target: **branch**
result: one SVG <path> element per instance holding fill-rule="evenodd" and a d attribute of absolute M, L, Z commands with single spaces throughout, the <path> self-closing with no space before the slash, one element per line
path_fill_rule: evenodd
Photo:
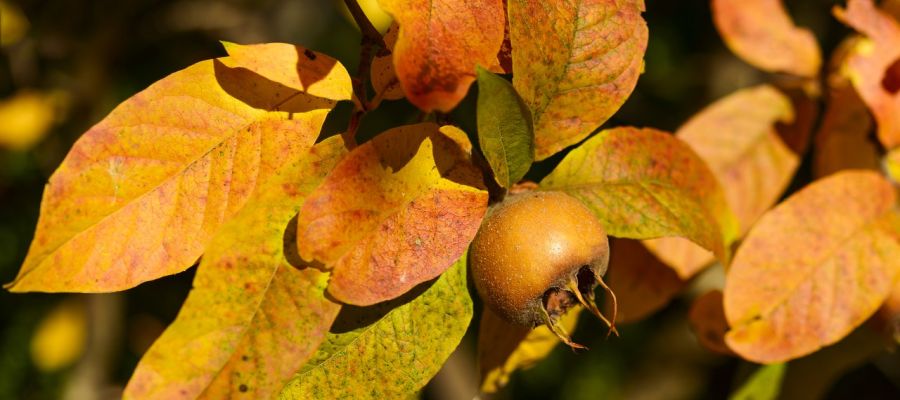
<path fill-rule="evenodd" d="M 360 55 L 360 59 L 356 75 L 353 79 L 353 89 L 356 99 L 354 112 L 349 122 L 347 130 L 342 135 L 345 145 L 350 149 L 356 146 L 356 133 L 362 118 L 367 112 L 374 108 L 368 101 L 367 90 L 367 83 L 369 78 L 372 62 L 376 54 L 376 49 L 378 55 L 385 55 L 390 54 L 381 34 L 376 30 L 363 11 L 356 0 L 343 0 L 361 31 L 362 35 Z"/>

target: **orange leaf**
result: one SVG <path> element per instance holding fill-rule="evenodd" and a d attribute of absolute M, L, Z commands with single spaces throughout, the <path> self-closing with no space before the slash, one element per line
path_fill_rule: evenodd
<path fill-rule="evenodd" d="M 712 290 L 695 299 L 689 311 L 688 319 L 692 329 L 696 335 L 698 340 L 703 347 L 715 353 L 727 355 L 734 355 L 733 351 L 727 347 L 724 337 L 728 329 L 728 325 L 725 316 L 723 306 L 723 293 L 719 290 Z"/>
<path fill-rule="evenodd" d="M 748 360 L 764 363 L 778 362 L 800 357 L 839 340 L 874 313 L 887 296 L 900 269 L 900 233 L 894 230 L 900 216 L 894 212 L 896 197 L 893 186 L 877 173 L 865 171 L 844 171 L 817 181 L 796 193 L 762 217 L 738 250 L 727 275 L 724 293 L 726 317 L 732 329 L 725 338 L 730 348 Z"/>
<path fill-rule="evenodd" d="M 304 205 L 298 221 L 298 248 L 303 259 L 320 261 L 333 270 L 328 290 L 337 299 L 348 304 L 367 305 L 394 298 L 420 283 L 438 276 L 462 254 L 476 233 L 487 206 L 487 193 L 480 189 L 481 176 L 459 144 L 439 131 L 437 125 L 426 123 L 396 128 L 381 134 L 371 141 L 358 147 L 340 163 Z M 460 131 L 452 127 L 442 127 L 441 131 Z"/>
<path fill-rule="evenodd" d="M 641 14 L 644 10 L 644 0 L 577 2 L 559 1 L 509 0 L 509 17 L 514 73 L 513 84 L 533 113 L 536 150 L 536 160 L 542 160 L 583 139 L 607 120 L 618 110 L 632 92 L 643 67 L 643 60 L 648 38 L 647 26 Z"/>
<path fill-rule="evenodd" d="M 272 176 L 282 165 L 303 154 L 312 145 L 327 114 L 337 100 L 350 99 L 351 85 L 347 71 L 332 58 L 295 46 L 278 44 L 244 46 L 225 44 L 231 56 L 197 63 L 160 81 L 126 101 L 80 138 L 46 186 L 35 238 L 17 279 L 8 286 L 12 291 L 70 291 L 93 292 L 124 290 L 143 282 L 182 271 L 195 262 L 216 230 L 242 207 L 258 185 Z"/>
<path fill-rule="evenodd" d="M 497 55 L 504 37 L 504 11 L 502 0 L 447 0 L 441 1 L 419 0 L 378 0 L 383 8 L 392 15 L 400 27 L 399 36 L 393 52 L 394 63 L 401 86 L 409 101 L 424 111 L 435 111 L 448 112 L 462 100 L 475 78 L 476 65 L 491 66 L 497 62 Z"/>
<path fill-rule="evenodd" d="M 329 274 L 308 267 L 291 265 L 283 250 L 285 246 L 285 228 L 307 196 L 346 152 L 339 136 L 334 136 L 313 147 L 301 158 L 283 168 L 279 177 L 267 183 L 234 218 L 224 225 L 212 240 L 194 279 L 193 288 L 174 322 L 144 355 L 126 389 L 125 397 L 158 399 L 231 398 L 242 395 L 258 398 L 271 398 L 315 352 L 338 313 L 340 306 L 324 297 Z"/>
<path fill-rule="evenodd" d="M 790 99 L 772 87 L 764 85 L 738 91 L 712 104 L 685 123 L 676 133 L 677 137 L 685 142 L 705 161 L 721 184 L 731 208 L 737 217 L 743 234 L 767 210 L 773 205 L 790 182 L 799 164 L 799 159 L 781 140 L 775 126 L 777 122 L 792 122 L 793 112 Z M 646 242 L 648 248 L 669 265 L 676 269 L 682 278 L 688 278 L 713 261 L 711 253 L 683 239 L 675 238 L 666 238 Z"/>
<path fill-rule="evenodd" d="M 637 241 L 626 239 L 615 239 L 612 243 L 611 259 L 606 279 L 618 299 L 617 322 L 622 323 L 636 322 L 650 315 L 663 307 L 670 302 L 672 298 L 682 290 L 686 284 L 673 270 L 665 265 Z M 611 303 L 607 302 L 607 311 L 611 311 L 610 307 Z"/>
<path fill-rule="evenodd" d="M 737 237 L 737 223 L 726 202 L 724 194 L 715 177 L 703 161 L 684 143 L 668 133 L 648 128 L 621 127 L 602 131 L 569 153 L 552 172 L 543 179 L 540 185 L 541 189 L 564 191 L 587 204 L 603 223 L 606 230 L 611 236 L 636 239 L 647 239 L 672 236 L 685 237 L 713 252 L 727 263 L 730 243 Z"/>
<path fill-rule="evenodd" d="M 726 44 L 734 53 L 752 65 L 769 72 L 784 72 L 803 77 L 813 78 L 818 75 L 821 64 L 821 53 L 815 38 L 809 30 L 796 27 L 787 12 L 781 0 L 712 0 L 712 9 L 714 22 Z"/>
<path fill-rule="evenodd" d="M 850 79 L 859 94 L 874 115 L 878 125 L 878 138 L 887 149 L 900 145 L 900 86 L 900 24 L 889 15 L 877 9 L 871 0 L 849 0 L 847 10 L 835 8 L 835 16 L 867 37 L 858 41 L 848 57 L 844 66 L 844 72 Z"/>
<path fill-rule="evenodd" d="M 512 374 L 517 370 L 524 370 L 532 367 L 540 361 L 547 357 L 561 340 L 545 324 L 531 329 L 508 323 L 488 309 L 484 308 L 479 328 L 478 345 L 478 360 L 481 379 L 481 390 L 486 393 L 495 393 L 507 384 Z M 574 332 L 582 308 L 579 306 L 571 308 L 558 322 L 568 332 Z"/>
<path fill-rule="evenodd" d="M 404 94 L 394 68 L 393 59 L 393 54 L 376 57 L 373 60 L 371 68 L 371 82 L 374 89 L 378 95 L 387 100 L 396 100 L 404 98 Z M 383 39 L 390 50 L 393 50 L 398 36 L 399 26 L 395 23 L 390 26 L 385 34 Z"/>

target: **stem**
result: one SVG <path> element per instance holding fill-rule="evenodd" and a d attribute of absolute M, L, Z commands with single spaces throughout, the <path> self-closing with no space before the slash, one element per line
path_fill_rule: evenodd
<path fill-rule="evenodd" d="M 376 30 L 363 11 L 356 0 L 343 0 L 359 28 L 362 34 L 360 55 L 360 59 L 356 75 L 352 81 L 354 94 L 356 99 L 354 103 L 355 109 L 346 130 L 342 135 L 344 142 L 348 149 L 356 148 L 356 134 L 363 116 L 379 104 L 370 104 L 368 100 L 367 87 L 372 62 L 376 54 L 377 49 L 379 55 L 388 55 L 387 47 L 380 33 Z"/>

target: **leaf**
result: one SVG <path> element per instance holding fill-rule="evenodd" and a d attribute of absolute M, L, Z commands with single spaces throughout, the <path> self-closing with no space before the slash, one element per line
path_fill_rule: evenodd
<path fill-rule="evenodd" d="M 643 0 L 576 2 L 563 1 L 509 0 L 508 8 L 514 72 L 513 84 L 533 114 L 537 160 L 542 160 L 583 139 L 607 120 L 618 110 L 632 92 L 643 67 L 643 59 L 648 39 L 647 26 L 641 15 L 645 8 Z"/>
<path fill-rule="evenodd" d="M 486 70 L 479 68 L 478 73 L 479 93 L 477 107 L 478 136 L 482 151 L 490 166 L 498 183 L 504 188 L 508 188 L 523 178 L 528 171 L 534 159 L 534 138 L 531 113 L 508 81 Z"/>
<path fill-rule="evenodd" d="M 21 90 L 10 97 L 0 101 L 0 125 L 0 147 L 4 147 L 12 150 L 23 151 L 30 149 L 45 137 L 59 117 L 60 109 L 64 107 L 68 96 L 61 92 L 48 92 L 44 93 L 31 90 Z"/>
<path fill-rule="evenodd" d="M 418 391 L 433 377 L 460 342 L 470 322 L 473 312 L 472 300 L 467 289 L 466 260 L 465 254 L 434 282 L 425 284 L 397 299 L 366 308 L 345 306 L 324 342 L 311 360 L 283 389 L 278 398 L 287 399 L 378 398 L 386 399 L 407 398 Z"/>
<path fill-rule="evenodd" d="M 508 323 L 485 307 L 479 328 L 478 347 L 478 357 L 481 382 L 481 391 L 485 393 L 495 393 L 507 384 L 512 374 L 516 371 L 530 368 L 548 356 L 560 341 L 558 337 L 545 325 L 530 329 Z M 568 332 L 574 332 L 582 308 L 574 307 L 559 320 L 559 324 Z"/>
<path fill-rule="evenodd" d="M 397 100 L 405 97 L 395 70 L 393 60 L 393 53 L 385 56 L 376 56 L 372 62 L 370 75 L 372 85 L 378 95 L 388 100 Z M 388 29 L 383 38 L 389 50 L 393 50 L 398 36 L 399 27 L 396 23 L 392 23 Z"/>
<path fill-rule="evenodd" d="M 625 127 L 601 131 L 577 148 L 573 149 L 541 183 L 541 189 L 563 191 L 581 200 L 599 217 L 610 236 L 637 239 L 646 239 L 669 236 L 682 236 L 712 251 L 721 259 L 728 259 L 727 246 L 736 237 L 737 225 L 726 203 L 725 196 L 711 171 L 687 145 L 671 135 L 658 130 Z"/>
<path fill-rule="evenodd" d="M 844 171 L 817 181 L 796 193 L 762 217 L 750 232 L 737 252 L 727 275 L 724 296 L 726 317 L 732 329 L 725 338 L 729 347 L 746 359 L 762 363 L 780 362 L 805 355 L 839 340 L 874 313 L 887 296 L 900 269 L 900 234 L 894 229 L 900 215 L 895 212 L 896 196 L 890 183 L 876 173 L 863 171 Z"/>
<path fill-rule="evenodd" d="M 25 36 L 30 26 L 28 19 L 17 5 L 4 0 L 0 2 L 0 47 L 7 47 L 17 43 Z"/>
<path fill-rule="evenodd" d="M 814 36 L 808 29 L 796 27 L 787 12 L 781 0 L 712 0 L 712 10 L 714 23 L 729 49 L 744 60 L 756 67 L 769 72 L 783 72 L 812 79 L 818 75 L 821 64 L 821 52 Z"/>
<path fill-rule="evenodd" d="M 307 260 L 317 260 L 333 271 L 327 292 L 338 300 L 347 304 L 368 305 L 394 298 L 423 282 L 437 277 L 463 253 L 476 233 L 487 207 L 488 194 L 480 188 L 481 176 L 459 144 L 439 131 L 436 124 L 425 123 L 392 129 L 379 135 L 375 139 L 358 147 L 339 164 L 305 203 L 298 220 L 298 246 L 300 255 Z M 446 126 L 440 131 L 459 130 Z"/>
<path fill-rule="evenodd" d="M 475 77 L 476 65 L 490 66 L 495 63 L 504 35 L 504 10 L 502 0 L 446 0 L 442 1 L 420 0 L 379 0 L 382 7 L 393 16 L 400 28 L 399 37 L 393 51 L 394 66 L 402 88 L 410 102 L 425 112 L 436 111 L 447 112 L 453 109 L 465 96 Z"/>
<path fill-rule="evenodd" d="M 728 398 L 731 400 L 774 400 L 778 398 L 782 381 L 785 375 L 787 365 L 782 363 L 761 366 Z"/>
<path fill-rule="evenodd" d="M 312 268 L 291 265 L 285 255 L 285 227 L 300 208 L 304 199 L 322 180 L 346 152 L 339 136 L 332 136 L 280 169 L 277 176 L 266 183 L 238 214 L 215 235 L 198 269 L 193 288 L 175 321 L 144 355 L 125 391 L 126 397 L 167 399 L 224 398 L 246 395 L 257 398 L 268 398 L 275 394 L 317 349 L 341 307 L 324 296 L 329 275 Z"/>
<path fill-rule="evenodd" d="M 738 91 L 712 104 L 687 121 L 677 132 L 676 136 L 687 144 L 706 162 L 721 185 L 731 209 L 736 215 L 742 234 L 748 230 L 765 211 L 772 207 L 789 184 L 799 164 L 799 158 L 782 142 L 776 129 L 776 122 L 790 123 L 794 117 L 790 99 L 771 86 L 763 85 Z M 646 242 L 647 247 L 663 261 L 674 268 L 684 280 L 689 278 L 711 263 L 714 259 L 711 253 L 686 240 L 678 238 L 664 238 Z"/>
<path fill-rule="evenodd" d="M 866 106 L 850 83 L 848 78 L 834 70 L 830 75 L 828 81 L 829 89 L 826 110 L 816 136 L 814 170 L 816 177 L 823 177 L 844 169 L 878 169 L 878 149 L 876 144 L 868 138 L 873 126 L 873 122 Z M 843 64 L 848 52 L 855 47 L 859 37 L 843 41 L 835 52 L 831 64 Z"/>
<path fill-rule="evenodd" d="M 182 271 L 195 262 L 216 230 L 242 207 L 260 183 L 268 179 L 283 164 L 311 147 L 330 108 L 339 100 L 350 99 L 351 85 L 347 71 L 333 59 L 296 46 L 275 44 L 244 46 L 226 44 L 230 57 L 204 61 L 167 77 L 118 106 L 110 115 L 82 135 L 46 186 L 34 241 L 16 280 L 7 286 L 12 291 L 63 291 L 96 292 L 123 290 L 143 282 Z"/>
<path fill-rule="evenodd" d="M 862 99 L 868 105 L 878 124 L 878 138 L 887 149 L 900 145 L 900 97 L 897 84 L 890 83 L 898 80 L 893 81 L 892 73 L 900 74 L 900 67 L 896 67 L 900 58 L 900 23 L 887 14 L 878 10 L 871 0 L 850 0 L 846 9 L 835 8 L 834 12 L 837 18 L 866 36 L 866 38 L 859 40 L 851 51 L 844 66 L 844 74 L 848 76 Z"/>
<path fill-rule="evenodd" d="M 900 148 L 896 148 L 885 155 L 883 163 L 885 171 L 888 177 L 896 183 L 900 183 Z"/>
<path fill-rule="evenodd" d="M 31 359 L 38 370 L 44 373 L 52 373 L 70 365 L 80 358 L 84 351 L 87 340 L 88 326 L 86 305 L 77 299 L 67 299 L 53 308 L 39 323 L 30 342 Z"/>
<path fill-rule="evenodd" d="M 612 244 L 611 258 L 606 278 L 608 284 L 618 299 L 617 323 L 632 323 L 643 319 L 662 308 L 670 302 L 672 298 L 687 285 L 674 271 L 658 259 L 637 241 L 626 239 L 615 239 Z M 606 311 L 611 312 L 611 302 L 606 302 Z"/>
<path fill-rule="evenodd" d="M 709 351 L 719 354 L 733 356 L 734 352 L 726 345 L 724 338 L 729 328 L 725 317 L 723 305 L 723 293 L 719 290 L 711 290 L 696 298 L 692 304 L 688 316 L 688 321 L 700 344 Z"/>

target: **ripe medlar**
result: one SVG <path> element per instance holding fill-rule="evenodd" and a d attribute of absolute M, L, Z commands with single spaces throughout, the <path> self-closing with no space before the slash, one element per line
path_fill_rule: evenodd
<path fill-rule="evenodd" d="M 570 308 L 580 303 L 608 325 L 611 332 L 615 332 L 615 296 L 601 278 L 607 269 L 609 254 L 608 238 L 601 224 L 589 208 L 576 199 L 564 193 L 536 191 L 512 195 L 489 210 L 471 246 L 469 260 L 475 286 L 482 299 L 495 313 L 510 322 L 531 328 L 544 323 L 562 340 L 572 347 L 584 347 L 573 342 L 557 320 Z M 611 295 L 613 314 L 612 319 L 607 319 L 597 308 L 594 297 L 594 290 L 599 283 Z"/>

